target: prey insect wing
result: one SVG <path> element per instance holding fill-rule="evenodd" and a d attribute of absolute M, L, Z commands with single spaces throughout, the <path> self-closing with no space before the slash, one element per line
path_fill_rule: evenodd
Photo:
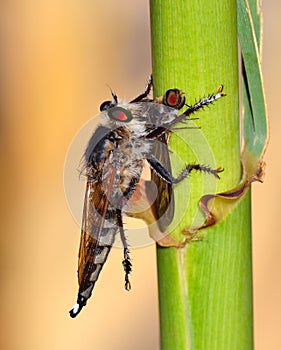
<path fill-rule="evenodd" d="M 168 225 L 173 221 L 174 211 L 174 199 L 172 186 L 161 178 L 158 174 L 151 170 L 151 179 L 155 184 L 157 188 L 157 194 L 153 204 L 152 205 L 152 210 L 156 219 L 158 222 L 159 228 L 164 232 Z M 151 152 L 165 167 L 171 173 L 171 166 L 168 147 L 167 141 L 167 137 L 166 132 L 157 138 L 157 141 L 154 145 Z M 153 79 L 150 75 L 145 91 L 129 103 L 142 102 L 152 102 L 155 100 L 147 98 L 153 86 Z M 147 189 L 148 196 L 151 189 L 149 185 Z M 162 101 L 159 103 L 163 103 Z"/>
<path fill-rule="evenodd" d="M 165 232 L 167 227 L 171 224 L 174 216 L 174 197 L 172 184 L 164 180 L 158 173 L 151 169 L 151 180 L 156 184 L 158 192 L 157 191 L 157 196 L 153 204 L 153 209 L 155 217 L 157 220 L 160 231 Z M 168 137 L 172 130 L 168 130 L 156 137 L 158 138 L 153 148 L 152 154 L 164 167 L 168 173 L 172 174 L 171 164 L 168 146 Z M 185 103 L 184 93 L 178 89 L 168 89 L 164 96 L 156 99 L 157 102 L 174 109 L 177 110 L 181 109 Z M 161 130 L 161 127 L 153 131 L 157 134 Z"/>
<path fill-rule="evenodd" d="M 154 213 L 155 217 L 158 221 L 158 225 L 161 231 L 165 232 L 166 228 L 170 225 L 173 219 L 174 213 L 174 197 L 172 185 L 166 181 L 161 178 L 155 171 L 151 170 L 151 180 L 156 184 L 158 192 L 155 200 L 152 206 Z M 164 166 L 169 173 L 172 173 L 171 165 L 168 147 L 167 140 L 167 136 L 168 135 L 164 134 L 157 138 L 157 141 L 153 148 L 152 153 L 157 160 Z"/>

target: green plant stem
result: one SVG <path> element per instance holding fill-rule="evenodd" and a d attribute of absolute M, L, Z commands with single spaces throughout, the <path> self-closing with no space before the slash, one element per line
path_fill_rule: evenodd
<path fill-rule="evenodd" d="M 241 175 L 240 162 L 238 76 L 238 63 L 236 9 L 236 0 L 210 2 L 206 0 L 172 1 L 151 0 L 151 20 L 152 54 L 154 85 L 156 95 L 162 95 L 167 89 L 177 87 L 185 92 L 188 105 L 194 103 L 194 99 L 214 91 L 219 84 L 223 83 L 227 97 L 216 102 L 211 108 L 199 113 L 200 120 L 196 123 L 202 130 L 183 129 L 176 133 L 181 136 L 172 135 L 170 145 L 176 155 L 186 163 L 196 161 L 210 165 L 208 154 L 212 154 L 215 167 L 221 166 L 225 169 L 215 191 L 220 192 L 233 188 L 238 184 Z M 189 244 L 186 249 L 164 248 L 157 247 L 159 291 L 161 350 L 171 350 L 194 349 L 198 350 L 241 349 L 253 349 L 252 324 L 252 280 L 251 257 L 251 220 L 250 193 L 248 193 L 229 216 L 222 222 L 214 227 L 203 231 L 205 240 Z M 175 220 L 177 227 L 173 233 L 180 238 L 182 228 L 191 224 L 198 210 L 198 201 L 203 191 L 204 175 L 193 174 L 188 180 L 175 186 L 176 211 Z M 209 147 L 204 160 L 195 149 L 188 150 L 181 140 L 195 143 L 200 131 L 204 132 Z M 182 166 L 177 159 L 172 162 L 174 175 L 177 175 Z M 184 218 L 180 219 L 183 212 Z"/>

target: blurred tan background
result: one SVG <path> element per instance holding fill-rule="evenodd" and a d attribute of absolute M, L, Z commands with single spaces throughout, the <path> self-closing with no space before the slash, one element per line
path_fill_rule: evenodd
<path fill-rule="evenodd" d="M 1 169 L 1 211 L 0 260 L 1 266 L 0 313 L 0 348 L 4 350 L 38 350 L 79 349 L 126 350 L 159 349 L 155 246 L 133 250 L 134 270 L 132 276 L 133 290 L 128 294 L 123 288 L 123 275 L 120 250 L 113 249 L 90 303 L 77 319 L 70 319 L 68 311 L 75 301 L 77 288 L 76 270 L 79 229 L 68 211 L 63 192 L 63 173 L 64 159 L 71 140 L 77 131 L 89 118 L 98 113 L 100 103 L 109 97 L 108 83 L 124 98 L 134 97 L 142 88 L 151 70 L 148 2 L 140 0 L 130 1 L 69 1 L 2 0 L 0 15 L 0 51 Z M 281 3 L 277 0 L 264 2 L 264 49 L 263 60 L 264 76 L 271 126 L 271 140 L 266 157 L 267 167 L 265 183 L 253 185 L 253 242 L 255 310 L 255 341 L 257 350 L 281 348 L 281 281 L 280 277 L 281 255 L 281 234 L 278 222 L 280 211 L 280 127 L 280 69 Z"/>

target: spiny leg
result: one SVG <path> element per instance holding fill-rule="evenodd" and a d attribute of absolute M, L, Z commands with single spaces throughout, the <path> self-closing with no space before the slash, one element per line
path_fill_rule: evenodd
<path fill-rule="evenodd" d="M 156 173 L 159 176 L 169 183 L 174 184 L 176 184 L 180 182 L 186 178 L 192 170 L 197 170 L 212 174 L 216 177 L 219 178 L 219 177 L 218 173 L 224 170 L 220 168 L 214 169 L 203 165 L 197 164 L 188 164 L 182 171 L 178 177 L 174 178 L 164 167 L 157 159 L 152 156 L 150 156 L 147 160 L 151 167 Z"/>
<path fill-rule="evenodd" d="M 200 109 L 201 109 L 208 105 L 212 103 L 216 100 L 226 95 L 227 94 L 223 93 L 223 85 L 220 85 L 217 90 L 216 93 L 208 95 L 208 96 L 200 100 L 192 106 L 188 106 L 188 109 L 182 114 L 189 115 Z"/>
<path fill-rule="evenodd" d="M 205 172 L 212 174 L 216 177 L 219 178 L 218 172 L 224 171 L 222 168 L 213 169 L 209 167 L 198 164 L 188 164 L 183 170 L 178 177 L 174 178 L 163 166 L 158 160 L 151 156 L 151 157 L 147 159 L 148 162 L 157 175 L 162 178 L 169 183 L 176 184 L 180 182 L 186 178 L 192 170 L 197 170 Z M 197 232 L 187 232 L 183 231 L 183 233 L 186 237 L 184 241 L 180 242 L 168 234 L 162 238 L 156 242 L 161 246 L 166 247 L 171 247 L 182 248 L 188 243 L 192 241 L 200 241 L 204 238 L 202 236 L 198 236 Z"/>
<path fill-rule="evenodd" d="M 166 133 L 168 131 L 179 129 L 174 127 L 177 124 L 181 122 L 186 124 L 186 121 L 191 120 L 190 115 L 210 104 L 211 104 L 216 100 L 224 96 L 226 96 L 226 94 L 222 92 L 223 90 L 223 85 L 220 85 L 215 94 L 212 94 L 200 100 L 192 106 L 188 106 L 188 109 L 183 113 L 174 118 L 172 121 L 164 126 L 158 127 L 156 128 L 152 131 L 146 136 L 146 139 L 155 139 Z"/>
<path fill-rule="evenodd" d="M 117 209 L 117 220 L 120 232 L 121 239 L 124 249 L 124 259 L 122 262 L 123 267 L 125 272 L 125 288 L 128 292 L 131 288 L 131 284 L 129 280 L 129 275 L 132 270 L 132 266 L 131 261 L 129 254 L 129 251 L 125 235 L 124 230 L 122 218 L 122 213 L 120 209 Z"/>
<path fill-rule="evenodd" d="M 152 75 L 150 75 L 145 91 L 141 94 L 131 101 L 129 102 L 132 103 L 139 102 L 146 98 L 149 94 L 151 91 L 153 84 Z"/>
<path fill-rule="evenodd" d="M 176 184 L 180 182 L 187 177 L 192 170 L 198 170 L 202 172 L 206 172 L 206 173 L 214 175 L 216 178 L 220 179 L 219 175 L 217 174 L 222 171 L 223 171 L 223 169 L 219 167 L 220 168 L 214 169 L 210 168 L 210 167 L 198 164 L 188 164 L 182 171 L 180 175 L 176 178 L 172 179 L 174 180 L 173 183 Z"/>
<path fill-rule="evenodd" d="M 226 95 L 223 91 L 223 85 L 220 85 L 217 90 L 216 93 L 208 95 L 208 96 L 202 99 L 201 99 L 193 105 L 189 106 L 187 110 L 173 120 L 169 125 L 168 129 L 172 129 L 172 126 L 180 122 L 182 122 L 186 121 L 191 114 L 201 109 L 204 109 L 205 106 L 207 106 L 215 101 L 220 98 L 226 96 Z"/>

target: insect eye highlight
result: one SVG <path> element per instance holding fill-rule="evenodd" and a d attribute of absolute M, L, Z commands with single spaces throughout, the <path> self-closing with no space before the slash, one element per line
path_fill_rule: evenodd
<path fill-rule="evenodd" d="M 125 109 L 121 107 L 112 107 L 114 108 L 110 108 L 107 113 L 110 119 L 120 122 L 129 122 L 133 119 L 132 115 L 130 111 Z"/>
<path fill-rule="evenodd" d="M 184 106 L 185 102 L 185 100 L 184 93 L 178 89 L 169 89 L 165 94 L 163 99 L 163 103 L 168 106 L 176 109 L 180 109 Z"/>

